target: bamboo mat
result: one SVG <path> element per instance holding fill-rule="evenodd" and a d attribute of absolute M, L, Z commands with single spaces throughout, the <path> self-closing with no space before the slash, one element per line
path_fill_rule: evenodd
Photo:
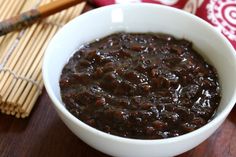
<path fill-rule="evenodd" d="M 40 95 L 42 91 L 43 85 L 42 75 L 41 71 L 42 59 L 44 52 L 50 40 L 53 36 L 58 30 L 62 26 L 70 20 L 75 17 L 79 15 L 84 7 L 85 3 L 80 4 L 75 6 L 54 15 L 37 23 L 26 29 L 18 32 L 11 33 L 7 35 L 0 38 L 0 108 L 1 112 L 10 115 L 12 115 L 18 118 L 23 118 L 28 117 L 37 99 Z M 50 0 L 21 0 L 17 1 L 13 0 L 0 0 L 0 21 L 16 15 L 23 12 L 36 7 L 50 2 Z"/>

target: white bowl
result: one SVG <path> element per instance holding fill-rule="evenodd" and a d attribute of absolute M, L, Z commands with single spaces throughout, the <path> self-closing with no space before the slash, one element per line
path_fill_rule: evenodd
<path fill-rule="evenodd" d="M 51 41 L 45 53 L 43 65 L 43 77 L 46 89 L 54 104 L 56 110 L 63 121 L 71 130 L 76 135 L 85 142 L 94 148 L 100 151 L 113 156 L 141 157 L 152 156 L 172 156 L 180 154 L 191 149 L 201 143 L 213 133 L 223 122 L 233 107 L 236 100 L 236 56 L 233 48 L 225 38 L 211 26 L 199 18 L 190 14 L 173 8 L 150 4 L 130 4 L 128 5 L 115 5 L 99 8 L 88 12 L 76 18 L 64 26 L 54 37 Z M 178 137 L 156 140 L 143 140 L 124 138 L 105 133 L 91 127 L 82 122 L 71 114 L 65 107 L 60 97 L 59 78 L 63 67 L 68 60 L 72 55 L 74 51 L 80 47 L 80 45 L 119 31 L 136 32 L 159 32 L 171 34 L 179 38 L 184 38 L 193 42 L 195 49 L 197 49 L 205 59 L 217 69 L 222 90 L 222 99 L 219 107 L 214 119 L 203 127 L 192 132 Z"/>

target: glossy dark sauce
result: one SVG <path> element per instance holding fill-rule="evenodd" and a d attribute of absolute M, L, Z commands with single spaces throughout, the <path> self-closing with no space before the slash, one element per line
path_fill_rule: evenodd
<path fill-rule="evenodd" d="M 139 34 L 117 33 L 83 46 L 76 52 L 63 69 L 60 80 L 61 95 L 63 101 L 70 112 L 80 120 L 93 127 L 108 133 L 124 137 L 143 139 L 159 139 L 177 136 L 190 132 L 206 124 L 213 116 L 219 104 L 221 98 L 218 80 L 216 70 L 210 65 L 205 62 L 202 57 L 193 50 L 191 42 L 181 39 L 176 39 L 170 35 L 160 34 Z"/>

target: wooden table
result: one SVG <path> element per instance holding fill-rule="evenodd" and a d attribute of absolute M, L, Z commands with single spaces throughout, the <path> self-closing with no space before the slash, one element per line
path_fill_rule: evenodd
<path fill-rule="evenodd" d="M 45 90 L 44 90 L 42 95 L 39 99 L 30 117 L 26 119 L 17 119 L 13 117 L 0 114 L 0 157 L 45 157 L 49 156 L 56 157 L 93 157 L 91 156 L 100 157 L 107 157 L 107 156 L 95 150 L 87 145 L 74 135 L 64 124 L 59 117 L 55 111 L 49 98 Z M 222 126 L 207 140 L 201 144 L 197 147 L 184 154 L 180 155 L 180 157 L 235 157 L 236 155 L 236 108 L 234 108 Z"/>
<path fill-rule="evenodd" d="M 17 119 L 13 117 L 0 114 L 0 157 L 48 157 L 46 156 L 55 157 L 93 157 L 91 156 L 100 157 L 108 157 L 108 156 L 97 151 L 87 145 L 74 135 L 64 124 L 60 119 L 53 108 L 52 103 L 49 98 L 45 90 L 44 89 L 42 96 L 38 100 L 34 109 L 29 118 L 25 119 Z M 234 108 L 222 126 L 207 140 L 195 148 L 179 156 L 180 157 L 236 157 L 236 108 Z M 89 6 L 85 9 L 88 10 Z"/>

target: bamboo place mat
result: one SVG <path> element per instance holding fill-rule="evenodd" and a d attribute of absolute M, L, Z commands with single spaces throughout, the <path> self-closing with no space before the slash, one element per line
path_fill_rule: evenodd
<path fill-rule="evenodd" d="M 14 32 L 0 38 L 0 108 L 1 112 L 10 115 L 12 115 L 18 118 L 23 118 L 28 117 L 37 99 L 40 95 L 42 91 L 43 85 L 42 75 L 41 71 L 42 59 L 44 52 L 50 40 L 53 36 L 58 30 L 62 26 L 70 20 L 80 14 L 84 7 L 86 3 L 82 3 L 54 15 L 37 23 L 26 29 L 18 32 Z M 0 21 L 39 6 L 50 2 L 50 0 L 17 0 L 19 1 L 11 0 L 0 0 Z"/>

